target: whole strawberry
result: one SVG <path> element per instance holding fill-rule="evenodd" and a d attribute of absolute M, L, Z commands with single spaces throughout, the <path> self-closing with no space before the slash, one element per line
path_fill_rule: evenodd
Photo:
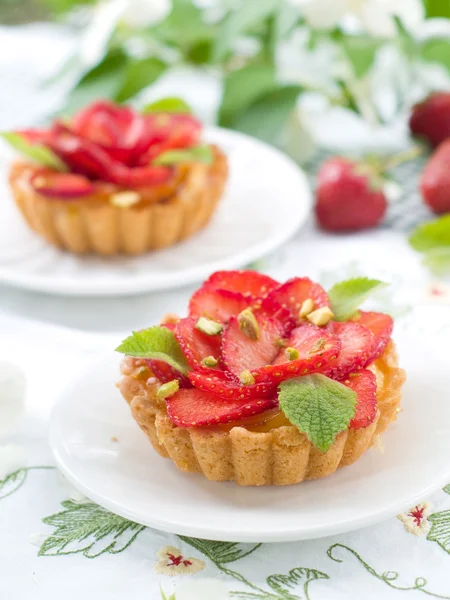
<path fill-rule="evenodd" d="M 341 157 L 335 157 L 325 162 L 319 171 L 316 192 L 316 203 L 315 210 L 318 221 L 322 228 L 331 231 L 354 231 L 374 227 L 379 224 L 385 214 L 387 206 L 387 201 L 382 189 L 382 180 L 369 165 L 352 161 Z"/>
<path fill-rule="evenodd" d="M 422 173 L 420 181 L 420 189 L 425 202 L 436 214 L 450 212 L 450 139 L 441 144 L 430 158 Z"/>
<path fill-rule="evenodd" d="M 438 92 L 430 95 L 427 99 L 413 107 L 412 113 L 409 122 L 410 129 L 412 133 L 425 139 L 433 146 L 437 146 L 446 139 L 450 137 L 450 92 Z"/>

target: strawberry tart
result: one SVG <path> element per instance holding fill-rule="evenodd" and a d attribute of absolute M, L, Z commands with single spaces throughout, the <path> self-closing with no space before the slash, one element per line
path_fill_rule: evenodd
<path fill-rule="evenodd" d="M 121 367 L 123 377 L 117 386 L 130 406 L 132 415 L 160 455 L 169 458 L 183 471 L 198 472 L 214 481 L 234 481 L 240 485 L 284 485 L 324 477 L 357 460 L 398 415 L 405 373 L 399 366 L 394 343 L 391 339 L 393 321 L 387 314 L 359 310 L 358 305 L 382 282 L 365 278 L 352 279 L 335 285 L 328 293 L 318 284 L 307 278 L 294 278 L 282 284 L 267 276 L 253 271 L 223 271 L 214 273 L 190 298 L 188 317 L 166 316 L 161 325 L 135 332 L 116 349 L 125 355 Z"/>
<path fill-rule="evenodd" d="M 84 109 L 69 120 L 57 120 L 47 129 L 31 129 L 3 134 L 4 139 L 25 156 L 26 160 L 12 164 L 9 181 L 17 204 L 29 226 L 54 246 L 77 254 L 94 253 L 101 255 L 130 254 L 134 255 L 169 246 L 192 235 L 207 225 L 223 192 L 227 177 L 227 159 L 219 148 L 201 141 L 202 125 L 193 115 L 164 112 L 151 112 L 141 114 L 128 107 L 100 100 Z"/>

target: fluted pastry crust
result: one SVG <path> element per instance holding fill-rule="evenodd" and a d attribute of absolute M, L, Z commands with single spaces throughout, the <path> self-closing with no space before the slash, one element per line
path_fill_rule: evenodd
<path fill-rule="evenodd" d="M 130 406 L 133 417 L 145 433 L 155 449 L 161 456 L 171 458 L 179 469 L 189 472 L 200 472 L 211 481 L 234 481 L 241 486 L 284 485 L 298 483 L 305 480 L 322 478 L 335 472 L 338 468 L 352 464 L 372 445 L 377 438 L 398 415 L 401 398 L 401 388 L 405 380 L 405 372 L 399 367 L 394 344 L 390 342 L 382 356 L 370 367 L 376 374 L 378 410 L 375 421 L 366 428 L 341 432 L 327 452 L 323 453 L 312 445 L 304 434 L 293 425 L 276 427 L 267 432 L 251 431 L 239 425 L 227 430 L 216 428 L 181 428 L 174 425 L 167 416 L 164 401 L 156 399 L 157 384 L 153 378 L 140 379 L 140 369 L 135 360 L 130 358 L 125 359 L 122 364 L 123 377 L 117 386 Z"/>
<path fill-rule="evenodd" d="M 76 254 L 94 253 L 105 256 L 120 254 L 138 255 L 148 251 L 168 247 L 191 236 L 206 226 L 213 214 L 224 189 L 228 172 L 227 159 L 218 147 L 212 146 L 214 157 L 212 164 L 192 163 L 178 167 L 168 184 L 139 190 L 141 200 L 132 206 L 120 207 L 111 203 L 111 197 L 122 190 L 111 184 L 103 183 L 96 184 L 95 194 L 79 199 L 67 200 L 45 197 L 36 192 L 30 184 L 30 179 L 39 168 L 29 163 L 15 163 L 11 168 L 9 180 L 16 203 L 29 226 L 52 245 Z"/>

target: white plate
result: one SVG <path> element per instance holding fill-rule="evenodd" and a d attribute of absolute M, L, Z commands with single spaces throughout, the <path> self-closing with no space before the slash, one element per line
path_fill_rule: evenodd
<path fill-rule="evenodd" d="M 230 165 L 230 175 L 226 192 L 210 225 L 194 237 L 173 247 L 138 257 L 103 259 L 96 257 L 77 257 L 53 248 L 27 228 L 15 207 L 6 183 L 7 161 L 3 161 L 4 189 L 0 195 L 2 217 L 0 221 L 0 280 L 19 287 L 58 294 L 77 295 L 124 295 L 173 288 L 202 280 L 215 270 L 241 267 L 268 254 L 291 237 L 308 216 L 311 205 L 310 189 L 305 176 L 295 163 L 276 149 L 250 137 L 230 130 L 211 128 L 205 131 L 205 139 L 219 145 L 227 154 Z"/>
<path fill-rule="evenodd" d="M 114 386 L 118 376 L 118 357 L 112 353 L 93 365 L 68 388 L 53 412 L 50 433 L 50 443 L 59 466 L 70 481 L 93 501 L 126 518 L 164 531 L 215 540 L 251 542 L 276 542 L 320 537 L 356 529 L 388 518 L 426 498 L 437 488 L 450 480 L 450 406 L 449 398 L 450 378 L 447 360 L 441 358 L 433 342 L 397 335 L 401 363 L 409 375 L 404 389 L 403 410 L 384 437 L 385 453 L 370 449 L 358 462 L 325 479 L 284 487 L 241 488 L 233 483 L 211 483 L 201 475 L 180 473 L 170 460 L 159 457 L 131 417 L 128 407 Z"/>

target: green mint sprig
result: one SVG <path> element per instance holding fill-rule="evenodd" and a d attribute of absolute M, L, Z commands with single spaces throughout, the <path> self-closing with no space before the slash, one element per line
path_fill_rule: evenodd
<path fill-rule="evenodd" d="M 167 97 L 146 105 L 142 110 L 142 114 L 148 114 L 156 112 L 174 113 L 181 114 L 191 114 L 192 110 L 190 106 L 182 99 L 177 97 Z"/>
<path fill-rule="evenodd" d="M 30 144 L 21 134 L 13 132 L 0 132 L 0 136 L 12 147 L 20 153 L 36 162 L 59 171 L 67 171 L 68 169 L 64 162 L 50 149 L 40 144 Z"/>
<path fill-rule="evenodd" d="M 189 370 L 189 366 L 183 353 L 172 331 L 165 327 L 154 326 L 144 330 L 134 332 L 117 347 L 115 351 L 138 358 L 144 358 L 160 360 L 165 362 L 181 373 L 186 374 Z"/>
<path fill-rule="evenodd" d="M 409 237 L 409 242 L 412 247 L 419 252 L 423 253 L 423 263 L 432 271 L 437 274 L 442 275 L 450 272 L 450 213 L 432 221 L 419 225 Z"/>
<path fill-rule="evenodd" d="M 370 279 L 366 277 L 357 277 L 340 282 L 334 285 L 328 293 L 335 321 L 346 321 L 354 315 L 361 303 L 369 297 L 373 293 L 389 285 L 377 279 Z"/>
<path fill-rule="evenodd" d="M 347 429 L 356 409 L 356 393 L 348 387 L 321 374 L 314 374 L 284 381 L 279 385 L 279 404 L 281 409 L 291 423 L 296 426 L 301 432 L 305 433 L 314 446 L 325 452 L 330 448 L 339 433 Z"/>
<path fill-rule="evenodd" d="M 207 145 L 202 145 L 196 146 L 190 148 L 169 150 L 159 155 L 152 161 L 152 165 L 171 165 L 188 162 L 201 162 L 207 164 L 211 164 L 213 160 L 213 154 L 211 148 Z"/>

